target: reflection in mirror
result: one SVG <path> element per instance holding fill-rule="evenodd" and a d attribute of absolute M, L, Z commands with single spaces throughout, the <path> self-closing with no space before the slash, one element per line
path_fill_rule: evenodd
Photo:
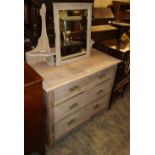
<path fill-rule="evenodd" d="M 64 60 L 69 59 L 73 57 L 84 55 L 86 54 L 87 49 L 87 17 L 88 13 L 87 10 L 59 10 L 59 14 L 60 36 L 60 53 L 63 61 Z"/>
<path fill-rule="evenodd" d="M 80 60 L 86 58 L 90 56 L 90 52 L 91 46 L 90 47 L 91 39 L 91 27 L 92 7 L 92 3 L 53 3 L 54 19 L 54 28 L 56 36 L 55 38 L 56 52 L 56 64 L 57 66 L 69 63 Z"/>

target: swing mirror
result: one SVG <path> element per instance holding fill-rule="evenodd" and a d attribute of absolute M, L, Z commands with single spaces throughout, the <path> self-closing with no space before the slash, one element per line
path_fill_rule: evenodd
<path fill-rule="evenodd" d="M 56 65 L 60 65 L 68 63 L 85 58 L 90 56 L 90 51 L 91 31 L 91 22 L 92 4 L 90 3 L 53 3 L 54 13 L 54 22 L 56 38 L 55 42 L 56 48 Z"/>

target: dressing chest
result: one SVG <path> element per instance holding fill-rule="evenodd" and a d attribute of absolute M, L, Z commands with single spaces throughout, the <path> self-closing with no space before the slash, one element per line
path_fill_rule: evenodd
<path fill-rule="evenodd" d="M 40 74 L 43 78 L 43 85 L 44 99 L 46 103 L 46 138 L 48 146 L 52 147 L 57 140 L 61 138 L 75 127 L 77 126 L 98 112 L 108 109 L 109 103 L 110 98 L 116 71 L 117 64 L 121 61 L 117 59 L 100 52 L 96 49 L 92 49 L 90 57 L 68 64 L 60 66 L 51 66 L 44 62 L 42 62 L 35 64 L 31 64 L 34 70 Z"/>

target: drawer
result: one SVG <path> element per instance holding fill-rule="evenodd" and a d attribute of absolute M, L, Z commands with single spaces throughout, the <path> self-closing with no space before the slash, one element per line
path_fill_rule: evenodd
<path fill-rule="evenodd" d="M 68 131 L 79 124 L 81 123 L 79 122 L 81 122 L 83 118 L 80 116 L 83 116 L 83 111 L 81 110 L 77 111 L 79 112 L 74 113 L 71 115 L 67 117 L 62 120 L 57 122 L 55 128 L 55 132 L 56 136 L 55 134 L 56 139 L 66 132 Z"/>
<path fill-rule="evenodd" d="M 105 110 L 108 109 L 109 105 L 109 99 L 108 101 L 110 94 L 108 94 L 106 95 L 102 97 L 101 97 L 92 103 L 91 106 L 86 108 L 87 111 L 89 111 L 88 115 L 89 117 L 93 115 L 101 110 Z"/>
<path fill-rule="evenodd" d="M 82 93 L 81 94 L 74 97 L 61 103 L 62 104 L 59 104 L 54 107 L 55 115 L 55 122 L 57 122 L 59 120 L 63 119 L 64 117 L 77 110 L 91 102 L 99 98 L 100 97 L 105 96 L 110 93 L 110 89 L 111 83 L 109 82 L 103 82 L 103 83 Z"/>
<path fill-rule="evenodd" d="M 54 95 L 55 103 L 54 103 L 55 105 L 68 99 L 69 98 L 70 98 L 78 94 L 82 93 L 82 92 L 91 88 L 104 81 L 109 81 L 113 78 L 114 74 L 114 68 L 112 67 L 107 69 L 96 73 L 81 79 L 70 83 L 62 87 L 60 87 L 54 90 Z"/>
<path fill-rule="evenodd" d="M 98 72 L 95 74 L 95 78 L 98 82 L 99 83 L 109 79 L 112 79 L 114 75 L 115 72 L 113 71 L 115 71 L 114 68 L 109 68 L 109 69 Z"/>
<path fill-rule="evenodd" d="M 56 135 L 55 134 L 56 139 L 60 139 L 58 138 L 62 136 L 67 132 L 71 130 L 71 129 L 75 127 L 81 123 L 86 120 L 97 112 L 101 110 L 102 109 L 107 109 L 108 107 L 108 101 L 109 95 L 108 95 L 100 97 L 98 100 L 97 100 L 91 103 L 90 104 L 89 106 L 85 106 L 85 107 L 78 110 L 77 112 L 73 113 L 67 117 L 62 120 L 57 122 L 55 128 L 55 133 Z"/>

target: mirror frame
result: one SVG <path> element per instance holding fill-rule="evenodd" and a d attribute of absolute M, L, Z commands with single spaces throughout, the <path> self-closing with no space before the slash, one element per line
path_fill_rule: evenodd
<path fill-rule="evenodd" d="M 53 3 L 54 19 L 55 38 L 55 42 L 56 56 L 56 64 L 57 66 L 70 63 L 90 56 L 91 42 L 91 28 L 92 10 L 92 3 Z M 87 18 L 87 37 L 86 35 L 87 40 L 86 53 L 85 55 L 80 55 L 75 57 L 69 58 L 71 59 L 62 60 L 61 53 L 61 48 L 60 31 L 60 26 L 59 11 L 61 11 L 62 10 L 87 10 L 88 13 Z"/>

